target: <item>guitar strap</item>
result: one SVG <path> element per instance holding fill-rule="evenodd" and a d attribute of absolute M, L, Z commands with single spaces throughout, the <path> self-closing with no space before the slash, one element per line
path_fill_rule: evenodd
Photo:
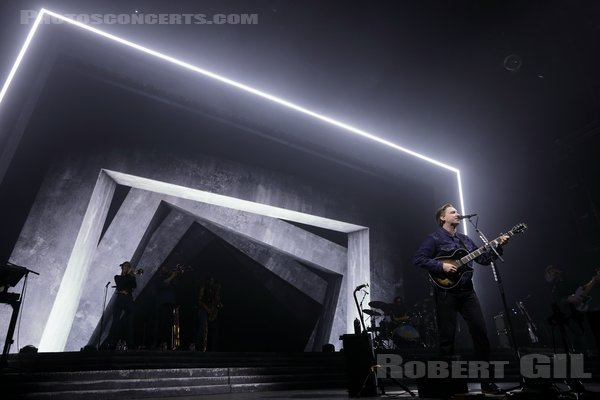
<path fill-rule="evenodd" d="M 458 232 L 457 231 L 456 235 L 460 242 L 463 248 L 468 252 L 469 252 L 472 250 L 468 248 Z M 466 278 L 467 273 L 463 273 L 463 274 L 460 278 L 460 279 L 464 285 L 467 280 L 469 278 Z"/>

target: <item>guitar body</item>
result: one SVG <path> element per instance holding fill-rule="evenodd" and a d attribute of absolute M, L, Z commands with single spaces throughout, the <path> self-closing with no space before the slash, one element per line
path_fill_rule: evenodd
<path fill-rule="evenodd" d="M 600 280 L 600 270 L 597 270 L 595 276 L 586 284 L 577 288 L 576 292 L 572 295 L 576 301 L 576 304 L 573 305 L 575 309 L 581 313 L 587 312 L 588 310 L 590 301 L 592 298 L 589 294 L 592 289 Z"/>
<path fill-rule="evenodd" d="M 589 308 L 589 303 L 592 298 L 592 297 L 588 295 L 586 289 L 585 291 L 584 287 L 579 287 L 574 294 L 575 298 L 576 300 L 577 298 L 577 304 L 573 307 L 579 312 L 587 312 Z"/>
<path fill-rule="evenodd" d="M 434 259 L 455 265 L 458 269 L 453 273 L 447 273 L 443 272 L 438 274 L 429 273 L 431 281 L 437 286 L 442 289 L 451 289 L 455 287 L 460 283 L 461 279 L 465 273 L 473 271 L 473 268 L 468 265 L 479 256 L 490 251 L 489 246 L 498 247 L 501 236 L 492 241 L 487 245 L 482 246 L 475 250 L 470 252 L 463 248 L 453 250 L 445 254 L 443 252 Z M 509 237 L 524 232 L 528 228 L 526 224 L 519 223 L 506 233 Z"/>
<path fill-rule="evenodd" d="M 429 274 L 432 281 L 435 285 L 443 289 L 452 289 L 458 285 L 464 273 L 473 271 L 473 268 L 467 265 L 461 265 L 460 259 L 469 254 L 469 253 L 465 248 L 460 248 L 448 253 L 442 254 L 434 259 L 446 263 L 451 263 L 457 267 L 457 271 L 454 273 Z"/>

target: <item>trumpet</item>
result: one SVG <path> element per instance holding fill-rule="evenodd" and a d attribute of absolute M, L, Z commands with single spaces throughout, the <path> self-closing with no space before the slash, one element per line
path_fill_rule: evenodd
<path fill-rule="evenodd" d="M 193 271 L 193 267 L 188 265 L 186 266 L 179 264 L 178 263 L 175 267 L 170 270 L 171 273 L 182 273 L 190 271 Z"/>
<path fill-rule="evenodd" d="M 185 272 L 195 270 L 189 265 L 184 265 L 178 264 L 172 268 L 169 268 L 165 266 L 161 269 L 162 273 L 167 274 L 182 274 Z"/>
<path fill-rule="evenodd" d="M 125 275 L 129 275 L 133 276 L 135 275 L 140 276 L 144 274 L 144 270 L 141 268 L 137 268 L 139 269 L 132 269 Z"/>

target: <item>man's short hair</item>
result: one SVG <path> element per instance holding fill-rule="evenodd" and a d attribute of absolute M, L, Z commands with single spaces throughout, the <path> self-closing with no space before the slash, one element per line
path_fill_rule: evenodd
<path fill-rule="evenodd" d="M 439 226 L 443 226 L 444 222 L 441 219 L 441 215 L 442 217 L 444 213 L 447 208 L 454 207 L 453 204 L 449 203 L 446 203 L 438 209 L 437 210 L 435 216 L 436 222 L 438 225 Z"/>

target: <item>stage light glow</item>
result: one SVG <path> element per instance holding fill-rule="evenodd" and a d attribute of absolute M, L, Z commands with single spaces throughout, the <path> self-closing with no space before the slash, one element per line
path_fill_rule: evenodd
<path fill-rule="evenodd" d="M 465 209 L 461 177 L 459 169 L 437 160 L 355 127 L 329 117 L 249 86 L 159 52 L 132 42 L 48 10 L 41 9 L 35 20 L 0 92 L 0 107 L 21 64 L 45 15 L 55 18 L 71 25 L 144 53 L 158 58 L 168 62 L 252 94 L 342 129 L 345 132 L 355 134 L 437 166 L 456 174 L 461 212 L 465 214 Z M 326 221 L 318 217 L 312 216 L 311 220 L 312 224 L 330 225 L 333 221 Z M 345 226 L 337 228 L 343 231 L 351 230 L 355 227 Z M 297 214 L 291 215 L 284 215 L 291 220 L 299 218 Z M 464 233 L 467 233 L 467 225 L 463 224 Z M 286 212 L 281 210 L 276 210 L 276 214 Z M 172 187 L 166 187 L 162 189 L 175 189 Z M 198 192 L 193 196 L 201 196 Z M 266 210 L 261 210 L 263 214 Z"/>
<path fill-rule="evenodd" d="M 457 168 L 456 172 L 457 180 L 458 185 L 459 197 L 461 212 L 463 215 L 466 214 L 465 209 L 463 192 L 462 188 L 461 175 L 459 170 Z M 463 225 L 464 234 L 466 235 L 467 233 L 467 225 L 465 222 Z"/>
<path fill-rule="evenodd" d="M 44 14 L 42 8 L 42 12 L 40 12 L 36 18 L 16 59 L 2 88 L 0 91 L 0 105 L 11 83 L 32 40 L 35 34 Z"/>
<path fill-rule="evenodd" d="M 301 106 L 241 83 L 159 52 L 132 42 L 46 9 L 42 8 L 36 19 L 0 93 L 0 105 L 21 62 L 44 15 L 47 15 L 126 46 L 156 57 L 166 61 L 250 93 L 299 112 L 343 129 L 348 132 L 364 137 L 381 144 L 407 154 L 455 173 L 457 178 L 459 196 L 461 212 L 465 213 L 462 185 L 459 169 L 407 148 L 350 125 L 305 108 Z M 467 231 L 466 224 L 462 224 L 466 235 Z"/>

